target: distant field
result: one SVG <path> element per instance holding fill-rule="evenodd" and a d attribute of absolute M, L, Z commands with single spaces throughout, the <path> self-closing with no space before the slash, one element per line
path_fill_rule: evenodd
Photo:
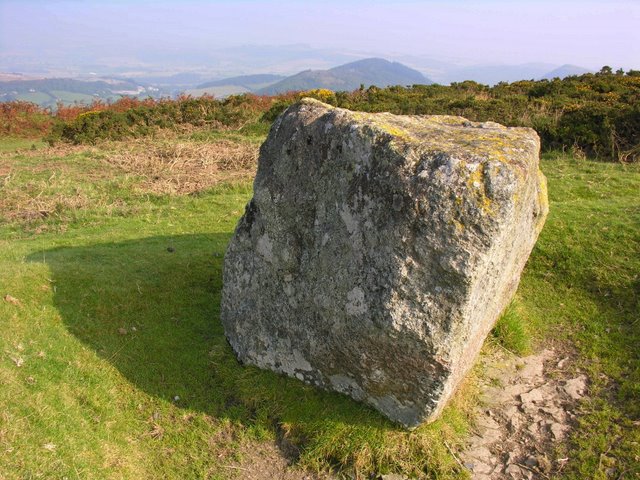
<path fill-rule="evenodd" d="M 211 95 L 218 98 L 237 94 L 248 93 L 251 91 L 241 86 L 230 85 L 228 86 L 224 86 L 210 87 L 199 89 L 191 89 L 186 91 L 185 93 L 192 96 L 197 97 L 204 95 Z"/>
<path fill-rule="evenodd" d="M 54 97 L 46 93 L 42 92 L 34 92 L 32 93 L 23 93 L 16 95 L 16 100 L 30 102 L 35 103 L 41 105 L 47 105 L 50 103 L 55 101 Z"/>
<path fill-rule="evenodd" d="M 227 85 L 213 86 L 204 88 L 192 89 L 186 91 L 186 95 L 191 95 L 195 97 L 201 96 L 207 94 L 219 98 L 246 93 L 256 92 L 261 89 L 273 84 L 275 82 L 271 81 L 272 82 L 256 83 L 252 83 L 246 86 L 238 85 Z"/>
<path fill-rule="evenodd" d="M 224 251 L 249 197 L 256 152 L 263 133 L 248 127 L 243 131 L 206 132 L 76 147 L 63 144 L 48 149 L 38 140 L 0 139 L 0 420 L 0 478 L 165 479 L 242 478 L 247 462 L 262 446 L 276 442 L 299 467 L 367 478 L 372 474 L 395 472 L 422 478 L 445 479 L 467 477 L 454 456 L 472 430 L 470 412 L 477 399 L 473 375 L 437 423 L 407 433 L 371 410 L 341 395 L 318 391 L 292 379 L 238 364 L 225 339 L 218 316 Z M 638 478 L 640 431 L 635 423 L 639 417 L 640 266 L 640 165 L 591 162 L 556 154 L 545 156 L 541 166 L 549 181 L 551 212 L 526 269 L 518 293 L 519 308 L 535 350 L 551 343 L 575 354 L 573 368 L 589 374 L 589 397 L 580 406 L 580 421 L 568 444 L 558 446 L 556 458 L 568 458 L 554 478 L 581 479 Z M 498 347 L 489 339 L 484 354 Z"/>
<path fill-rule="evenodd" d="M 55 107 L 59 101 L 66 105 L 72 105 L 76 103 L 82 103 L 88 105 L 98 99 L 103 100 L 116 100 L 121 97 L 117 95 L 113 95 L 106 97 L 97 97 L 93 95 L 72 92 L 61 90 L 53 90 L 45 92 L 40 91 L 34 92 L 17 94 L 15 97 L 16 100 L 30 102 L 37 104 L 43 107 Z"/>
<path fill-rule="evenodd" d="M 52 90 L 50 93 L 58 100 L 66 104 L 72 104 L 76 102 L 89 104 L 94 101 L 97 97 L 91 95 L 58 90 Z"/>

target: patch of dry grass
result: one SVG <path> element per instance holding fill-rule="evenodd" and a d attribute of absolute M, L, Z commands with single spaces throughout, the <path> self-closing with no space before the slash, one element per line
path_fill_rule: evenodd
<path fill-rule="evenodd" d="M 142 177 L 142 182 L 136 187 L 145 192 L 157 194 L 189 194 L 212 187 L 220 183 L 247 179 L 253 177 L 257 165 L 258 149 L 256 145 L 245 142 L 235 142 L 228 140 L 220 140 L 210 143 L 199 142 L 140 139 L 126 144 L 126 148 L 118 148 L 112 153 L 107 154 L 103 160 L 127 173 Z"/>
<path fill-rule="evenodd" d="M 85 145 L 74 145 L 66 143 L 58 143 L 52 146 L 41 146 L 33 149 L 30 145 L 35 146 L 35 140 L 29 141 L 24 145 L 20 145 L 15 148 L 7 148 L 0 150 L 0 162 L 5 161 L 17 155 L 28 158 L 43 157 L 49 159 L 59 157 L 63 157 L 74 154 L 100 151 L 100 147 Z"/>
<path fill-rule="evenodd" d="M 10 221 L 15 220 L 31 221 L 48 217 L 57 212 L 87 208 L 91 203 L 91 199 L 86 190 L 80 185 L 72 186 L 69 182 L 66 175 L 70 169 L 67 164 L 56 162 L 48 162 L 31 166 L 19 165 L 12 165 L 2 159 L 0 165 L 0 217 Z"/>
<path fill-rule="evenodd" d="M 10 221 L 15 220 L 31 221 L 48 217 L 57 211 L 86 208 L 92 202 L 81 186 L 82 182 L 76 182 L 75 189 L 70 178 L 80 174 L 84 181 L 88 182 L 106 178 L 109 172 L 95 169 L 82 168 L 76 161 L 79 155 L 89 156 L 97 154 L 99 150 L 94 147 L 78 146 L 60 144 L 52 147 L 34 148 L 25 147 L 0 152 L 0 217 Z"/>
<path fill-rule="evenodd" d="M 221 139 L 205 142 L 181 139 L 170 132 L 154 137 L 122 142 L 104 142 L 95 146 L 60 144 L 36 149 L 26 148 L 0 153 L 0 218 L 10 222 L 31 223 L 52 217 L 68 217 L 73 213 L 92 208 L 104 209 L 108 214 L 115 209 L 123 210 L 132 196 L 149 195 L 185 195 L 205 190 L 224 183 L 233 183 L 250 179 L 255 174 L 258 152 L 258 143 Z"/>

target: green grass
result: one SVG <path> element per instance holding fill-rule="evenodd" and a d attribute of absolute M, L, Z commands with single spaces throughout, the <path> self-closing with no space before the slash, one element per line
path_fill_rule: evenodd
<path fill-rule="evenodd" d="M 531 350 L 531 336 L 527 329 L 527 325 L 522 316 L 519 312 L 517 303 L 514 300 L 505 310 L 498 320 L 492 331 L 493 336 L 498 343 L 500 345 L 508 351 L 517 355 L 525 355 Z"/>
<path fill-rule="evenodd" d="M 585 478 L 606 479 L 608 468 L 613 478 L 636 478 L 640 473 L 640 347 L 640 166 L 580 161 L 562 157 L 548 157 L 542 166 L 548 178 L 551 208 L 547 222 L 528 264 L 519 289 L 521 308 L 539 342 L 567 342 L 578 352 L 577 367 L 587 372 L 590 380 L 590 396 L 581 406 L 580 426 L 565 453 L 571 460 L 565 473 L 567 478 L 581 479 Z"/>
<path fill-rule="evenodd" d="M 0 301 L 0 379 L 5 387 L 0 392 L 0 440 L 8 447 L 0 450 L 0 464 L 8 478 L 36 477 L 123 478 L 227 478 L 225 466 L 235 461 L 239 444 L 252 440 L 273 439 L 283 435 L 302 449 L 301 463 L 310 468 L 325 469 L 333 465 L 364 472 L 397 470 L 438 472 L 444 478 L 457 476 L 458 466 L 440 439 L 447 438 L 454 449 L 468 426 L 462 408 L 451 406 L 440 421 L 410 434 L 398 428 L 377 413 L 341 395 L 319 391 L 288 378 L 239 365 L 225 339 L 218 315 L 224 249 L 251 193 L 250 184 L 224 185 L 200 194 L 178 197 L 147 195 L 133 191 L 136 179 L 108 169 L 109 176 L 96 175 L 102 167 L 99 155 L 76 153 L 54 159 L 14 156 L 15 182 L 49 197 L 54 189 L 67 196 L 79 191 L 87 198 L 81 209 L 62 204 L 46 219 L 9 221 L 0 226 L 0 293 L 19 299 L 21 305 Z M 38 161 L 47 168 L 33 172 Z"/>
<path fill-rule="evenodd" d="M 283 437 L 300 448 L 300 464 L 312 469 L 342 468 L 349 473 L 398 472 L 430 478 L 464 478 L 449 450 L 459 448 L 468 432 L 473 383 L 469 381 L 439 421 L 408 434 L 369 409 L 339 394 L 318 391 L 295 380 L 238 364 L 226 341 L 218 318 L 224 249 L 251 193 L 250 183 L 224 185 L 189 196 L 154 196 L 135 190 L 136 179 L 112 169 L 102 176 L 100 157 L 75 153 L 46 162 L 44 158 L 15 155 L 15 187 L 41 183 L 69 195 L 76 188 L 85 193 L 86 200 L 80 207 L 63 203 L 47 219 L 14 219 L 0 223 L 0 292 L 19 299 L 20 305 L 0 301 L 0 478 L 229 478 L 241 444 Z M 533 349 L 547 343 L 574 348 L 578 355 L 576 367 L 588 371 L 592 396 L 581 405 L 581 424 L 564 455 L 570 458 L 564 473 L 567 478 L 603 478 L 607 467 L 632 478 L 637 471 L 638 433 L 632 422 L 638 420 L 638 289 L 640 220 L 638 216 L 640 167 L 581 162 L 566 158 L 547 158 L 543 163 L 551 196 L 551 213 L 522 279 L 513 320 L 503 321 L 496 337 L 507 348 L 520 351 L 520 341 L 531 342 Z M 52 175 L 65 181 L 52 184 Z M 45 169 L 33 169 L 39 161 Z"/>
<path fill-rule="evenodd" d="M 13 137 L 8 137 L 6 138 L 2 138 L 0 142 L 0 153 L 9 152 L 14 152 L 18 150 L 30 149 L 34 148 L 36 149 L 44 147 L 45 143 L 40 139 L 33 139 Z"/>

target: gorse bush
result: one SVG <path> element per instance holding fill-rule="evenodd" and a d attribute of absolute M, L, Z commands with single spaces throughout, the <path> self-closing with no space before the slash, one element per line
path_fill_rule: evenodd
<path fill-rule="evenodd" d="M 313 90 L 298 92 L 292 92 L 272 97 L 272 101 L 267 111 L 261 116 L 260 120 L 263 122 L 272 122 L 291 105 L 305 97 L 310 98 L 314 98 L 328 104 L 336 106 L 338 105 L 338 98 L 336 93 L 327 89 L 313 89 Z"/>
<path fill-rule="evenodd" d="M 626 75 L 603 73 L 570 77 L 563 79 L 503 83 L 490 87 L 470 81 L 455 83 L 450 86 L 430 85 L 418 85 L 406 88 L 398 87 L 361 89 L 354 92 L 337 94 L 337 105 L 354 110 L 371 111 L 387 111 L 400 114 L 442 114 L 459 115 L 475 121 L 494 121 L 510 126 L 522 126 L 534 128 L 541 137 L 543 151 L 570 150 L 580 152 L 589 157 L 629 162 L 640 161 L 640 76 L 633 70 Z"/>
<path fill-rule="evenodd" d="M 51 142 L 63 140 L 75 143 L 94 143 L 100 140 L 121 140 L 128 137 L 138 137 L 148 135 L 157 129 L 173 128 L 188 125 L 207 129 L 246 128 L 248 124 L 270 123 L 289 105 L 303 97 L 310 96 L 326 102 L 336 102 L 336 96 L 334 92 L 324 89 L 279 96 L 275 99 L 247 94 L 231 96 L 219 101 L 208 95 L 196 98 L 184 96 L 174 100 L 164 99 L 126 102 L 122 100 L 111 105 L 95 104 L 93 109 L 79 112 L 74 118 L 56 123 L 47 139 Z M 255 125 L 254 131 L 265 131 L 264 127 Z"/>
<path fill-rule="evenodd" d="M 198 98 L 181 97 L 175 100 L 152 100 L 134 103 L 124 110 L 119 102 L 113 105 L 80 113 L 73 119 L 56 123 L 47 139 L 51 142 L 63 140 L 75 143 L 94 143 L 100 140 L 119 140 L 129 137 L 138 137 L 147 135 L 158 129 L 172 128 L 182 125 L 216 128 L 235 127 L 239 128 L 256 117 L 256 108 L 260 103 L 250 98 L 232 97 L 220 101 L 208 96 Z"/>
<path fill-rule="evenodd" d="M 561 79 L 504 83 L 491 87 L 471 81 L 455 83 L 449 86 L 435 85 L 415 85 L 410 87 L 364 88 L 351 92 L 338 92 L 329 98 L 323 97 L 322 91 L 307 92 L 310 96 L 334 105 L 353 110 L 402 114 L 457 115 L 476 121 L 494 121 L 510 126 L 521 126 L 533 128 L 539 133 L 543 151 L 566 150 L 593 158 L 630 162 L 640 161 L 640 72 L 631 71 L 626 74 L 616 73 L 604 69 L 597 74 L 588 74 Z M 304 94 L 276 97 L 271 107 L 262 117 L 262 121 L 272 121 L 290 105 Z"/>
<path fill-rule="evenodd" d="M 219 100 L 207 96 L 196 98 L 182 96 L 176 99 L 144 100 L 125 98 L 111 104 L 97 102 L 91 105 L 61 106 L 54 112 L 40 109 L 34 105 L 23 102 L 0 103 L 0 133 L 14 135 L 35 135 L 49 132 L 47 139 L 51 142 L 62 140 L 74 143 L 92 143 L 105 139 L 116 140 L 147 135 L 159 129 L 189 126 L 205 129 L 252 129 L 257 132 L 265 132 L 270 123 L 289 106 L 306 95 L 336 106 L 360 111 L 379 112 L 385 111 L 398 114 L 459 115 L 474 121 L 494 121 L 509 126 L 522 126 L 534 128 L 540 134 L 543 151 L 561 150 L 592 158 L 630 162 L 640 162 L 640 71 L 614 72 L 604 67 L 600 72 L 562 79 L 500 83 L 492 87 L 469 81 L 454 83 L 450 86 L 425 85 L 361 88 L 352 92 L 334 92 L 324 89 L 287 93 L 272 97 L 243 94 Z"/>

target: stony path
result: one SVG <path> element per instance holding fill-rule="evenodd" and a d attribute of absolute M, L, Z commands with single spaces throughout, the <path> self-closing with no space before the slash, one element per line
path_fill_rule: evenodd
<path fill-rule="evenodd" d="M 502 354 L 487 366 L 486 375 L 481 385 L 482 407 L 478 409 L 475 434 L 469 439 L 469 447 L 459 455 L 463 463 L 472 473 L 472 478 L 479 480 L 514 480 L 548 478 L 563 467 L 563 459 L 553 459 L 552 454 L 556 445 L 564 439 L 575 420 L 574 412 L 577 401 L 586 393 L 586 377 L 582 375 L 571 378 L 566 370 L 568 359 L 559 359 L 557 352 L 546 350 L 538 354 L 519 359 Z"/>

